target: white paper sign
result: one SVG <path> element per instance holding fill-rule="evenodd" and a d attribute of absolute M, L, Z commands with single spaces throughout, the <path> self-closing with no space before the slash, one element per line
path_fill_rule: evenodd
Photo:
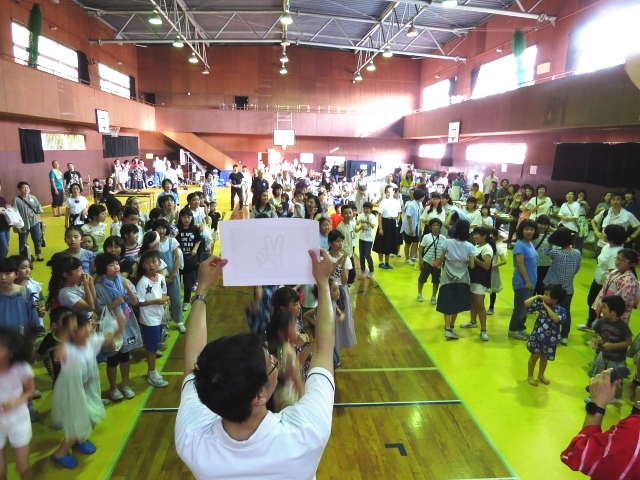
<path fill-rule="evenodd" d="M 537 174 L 537 166 L 530 166 L 530 174 L 533 175 Z"/>
<path fill-rule="evenodd" d="M 507 172 L 507 164 L 502 164 L 501 167 L 501 171 L 502 173 Z"/>
<path fill-rule="evenodd" d="M 229 261 L 223 271 L 223 286 L 291 285 L 302 284 L 314 284 L 315 280 L 312 275 L 311 260 L 307 250 L 319 251 L 319 231 L 318 222 L 313 220 L 285 218 L 281 219 L 256 219 L 225 221 L 219 223 L 221 248 L 221 257 Z"/>

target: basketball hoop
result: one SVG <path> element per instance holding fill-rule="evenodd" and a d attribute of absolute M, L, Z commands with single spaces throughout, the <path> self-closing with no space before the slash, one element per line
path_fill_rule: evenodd
<path fill-rule="evenodd" d="M 120 129 L 120 127 L 109 127 L 109 129 L 111 137 L 118 137 Z"/>

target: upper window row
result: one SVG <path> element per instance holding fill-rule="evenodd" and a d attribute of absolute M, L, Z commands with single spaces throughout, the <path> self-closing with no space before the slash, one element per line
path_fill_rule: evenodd
<path fill-rule="evenodd" d="M 78 53 L 71 49 L 41 34 L 38 41 L 38 52 L 37 69 L 77 82 L 79 78 L 78 71 Z M 109 92 L 126 98 L 130 98 L 130 77 L 101 63 L 99 65 L 100 86 L 103 91 Z M 21 24 L 12 21 L 12 35 L 14 46 L 14 56 L 17 63 L 28 65 L 29 30 Z"/>

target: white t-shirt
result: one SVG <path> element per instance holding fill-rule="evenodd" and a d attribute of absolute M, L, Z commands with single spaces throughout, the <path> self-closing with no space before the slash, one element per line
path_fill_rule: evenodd
<path fill-rule="evenodd" d="M 153 282 L 148 277 L 143 275 L 136 287 L 136 293 L 140 301 L 156 300 L 167 294 L 167 288 L 165 279 L 162 274 L 157 274 L 157 281 Z M 150 305 L 140 307 L 139 323 L 148 326 L 156 326 L 161 325 L 164 314 L 164 305 Z"/>
<path fill-rule="evenodd" d="M 341 278 L 342 268 L 350 270 L 354 267 L 348 255 L 343 267 L 338 266 L 334 272 L 332 276 L 336 279 L 339 285 L 342 285 L 342 276 Z M 339 262 L 343 256 L 334 257 L 329 253 L 329 256 L 334 264 Z"/>
<path fill-rule="evenodd" d="M 568 203 L 564 203 L 561 207 L 559 212 L 559 216 L 570 217 L 577 219 L 580 215 L 580 211 L 581 207 L 579 203 L 575 202 L 570 205 Z M 566 221 L 562 220 L 561 223 L 563 225 L 574 232 L 578 232 L 578 227 L 575 220 L 570 221 Z"/>
<path fill-rule="evenodd" d="M 612 247 L 607 243 L 602 249 L 600 254 L 597 259 L 597 264 L 594 278 L 596 283 L 600 285 L 604 285 L 607 276 L 610 271 L 615 269 L 615 261 L 619 251 L 624 247 L 618 246 Z"/>
<path fill-rule="evenodd" d="M 530 210 L 533 208 L 538 207 L 536 211 L 531 213 L 530 218 L 531 220 L 535 220 L 541 215 L 549 215 L 549 211 L 552 205 L 551 198 L 547 197 L 543 200 L 541 200 L 536 196 L 529 201 L 525 206 L 526 208 Z"/>
<path fill-rule="evenodd" d="M 488 227 L 492 228 L 494 225 L 493 219 L 489 216 L 487 217 L 483 217 L 481 216 L 482 221 L 482 225 Z"/>
<path fill-rule="evenodd" d="M 392 197 L 388 199 L 386 197 L 380 202 L 378 211 L 382 216 L 384 218 L 390 218 L 397 219 L 398 215 L 402 211 L 402 207 L 401 202 L 397 199 Z"/>
<path fill-rule="evenodd" d="M 470 212 L 466 210 L 463 210 L 468 219 L 470 223 L 470 227 L 473 229 L 475 227 L 480 226 L 484 223 L 483 222 L 482 216 L 479 209 L 477 209 L 473 212 Z"/>
<path fill-rule="evenodd" d="M 634 215 L 623 208 L 622 207 L 618 215 L 615 214 L 612 208 L 607 209 L 609 210 L 604 210 L 594 217 L 596 224 L 600 226 L 600 231 L 604 232 L 605 227 L 609 225 L 620 225 L 627 229 L 630 227 L 636 228 L 640 223 Z M 603 239 L 599 239 L 598 246 L 604 247 L 607 243 Z M 607 213 L 606 217 L 604 216 L 606 211 Z"/>
<path fill-rule="evenodd" d="M 492 262 L 492 266 L 495 266 L 500 260 L 501 257 L 502 259 L 505 255 L 504 250 L 498 245 L 496 245 L 496 252 L 493 258 Z"/>
<path fill-rule="evenodd" d="M 106 238 L 107 225 L 104 223 L 100 223 L 96 226 L 91 226 L 90 224 L 86 224 L 81 227 L 83 232 L 83 233 L 92 235 L 96 243 L 97 249 L 102 252 L 104 241 Z"/>
<path fill-rule="evenodd" d="M 483 193 L 486 194 L 491 194 L 492 184 L 494 181 L 497 182 L 499 181 L 497 177 L 493 176 L 489 176 L 484 179 L 483 186 L 484 186 Z"/>
<path fill-rule="evenodd" d="M 440 234 L 438 236 L 434 236 L 431 232 L 422 238 L 421 245 L 423 248 L 423 261 L 428 263 L 432 266 L 436 259 L 440 258 L 442 251 L 444 243 L 447 240 L 445 236 Z"/>
<path fill-rule="evenodd" d="M 197 225 L 204 221 L 206 214 L 203 207 L 198 206 L 195 211 L 191 210 L 192 213 L 194 218 L 194 224 Z"/>
<path fill-rule="evenodd" d="M 34 377 L 34 373 L 30 365 L 26 362 L 15 362 L 9 369 L 0 373 L 0 383 L 2 387 L 0 390 L 0 405 L 12 400 L 19 398 L 24 392 L 23 383 L 29 379 Z M 27 402 L 25 402 L 9 412 L 2 412 L 3 417 L 11 416 L 16 417 L 25 412 L 28 411 Z M 6 431 L 4 426 L 2 431 Z"/>
<path fill-rule="evenodd" d="M 484 256 L 489 255 L 492 259 L 494 255 L 493 250 L 489 244 L 486 244 L 482 246 L 476 245 L 475 248 L 475 255 L 477 256 L 481 256 L 484 261 Z"/>
<path fill-rule="evenodd" d="M 374 240 L 374 232 L 377 228 L 377 216 L 372 213 L 368 214 L 368 221 L 375 226 L 371 227 L 367 222 L 367 217 L 364 213 L 360 213 L 356 219 L 356 223 L 360 221 L 364 222 L 360 224 L 361 228 L 360 233 L 360 240 L 371 242 L 375 241 Z"/>
<path fill-rule="evenodd" d="M 79 215 L 84 209 L 88 207 L 88 200 L 82 195 L 77 198 L 68 197 L 65 204 L 68 211 L 70 215 Z M 78 217 L 73 224 L 76 225 L 82 225 L 85 223 Z"/>
<path fill-rule="evenodd" d="M 333 378 L 327 370 L 317 367 L 310 370 L 306 383 L 305 393 L 295 405 L 286 408 L 276 415 L 269 411 L 249 440 L 237 441 L 228 435 L 223 426 L 222 418 L 200 402 L 193 381 L 193 375 L 189 375 L 183 383 L 182 394 L 175 427 L 175 443 L 178 454 L 198 480 L 211 479 L 239 479 L 282 480 L 290 479 L 303 480 L 315 479 L 315 473 L 330 435 L 335 386 Z"/>

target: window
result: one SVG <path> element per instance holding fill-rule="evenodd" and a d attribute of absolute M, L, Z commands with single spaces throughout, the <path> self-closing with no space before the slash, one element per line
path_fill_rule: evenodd
<path fill-rule="evenodd" d="M 533 80 L 537 49 L 535 45 L 526 49 L 521 58 L 523 63 L 524 71 L 524 85 L 519 85 L 516 73 L 517 68 L 516 64 L 516 60 L 513 54 L 504 57 L 489 63 L 482 65 L 479 72 L 476 86 L 472 93 L 472 98 L 480 98 L 509 91 L 514 90 L 520 86 L 530 85 Z"/>
<path fill-rule="evenodd" d="M 37 69 L 78 82 L 78 63 L 77 52 L 53 40 L 41 35 L 38 42 L 38 54 Z M 15 61 L 20 64 L 27 65 L 28 59 L 27 49 L 29 44 L 29 32 L 27 28 L 17 23 L 12 22 L 12 35 L 14 46 L 14 53 Z"/>
<path fill-rule="evenodd" d="M 427 87 L 423 90 L 423 97 L 422 110 L 425 111 L 431 110 L 449 105 L 452 102 L 449 96 L 450 82 L 449 80 L 444 80 Z"/>
<path fill-rule="evenodd" d="M 81 134 L 51 133 L 41 133 L 42 139 L 43 150 L 47 151 L 54 150 L 86 150 L 85 136 Z"/>
<path fill-rule="evenodd" d="M 575 74 L 581 74 L 626 63 L 626 56 L 634 51 L 640 42 L 640 33 L 637 26 L 640 21 L 640 5 L 632 8 L 624 9 L 600 18 L 585 26 L 578 34 L 577 42 L 578 54 L 578 61 Z M 615 39 L 615 45 L 609 42 L 602 39 Z"/>
<path fill-rule="evenodd" d="M 130 77 L 111 68 L 102 63 L 99 63 L 99 68 L 100 84 L 101 90 L 118 95 L 122 97 L 129 98 L 130 96 Z"/>
<path fill-rule="evenodd" d="M 518 164 L 523 164 L 524 162 L 527 148 L 525 144 L 479 144 L 469 145 L 466 150 L 466 160 L 487 163 Z"/>
<path fill-rule="evenodd" d="M 444 155 L 445 151 L 446 144 L 429 144 L 427 145 L 421 145 L 419 148 L 419 157 L 426 158 L 442 159 Z"/>

